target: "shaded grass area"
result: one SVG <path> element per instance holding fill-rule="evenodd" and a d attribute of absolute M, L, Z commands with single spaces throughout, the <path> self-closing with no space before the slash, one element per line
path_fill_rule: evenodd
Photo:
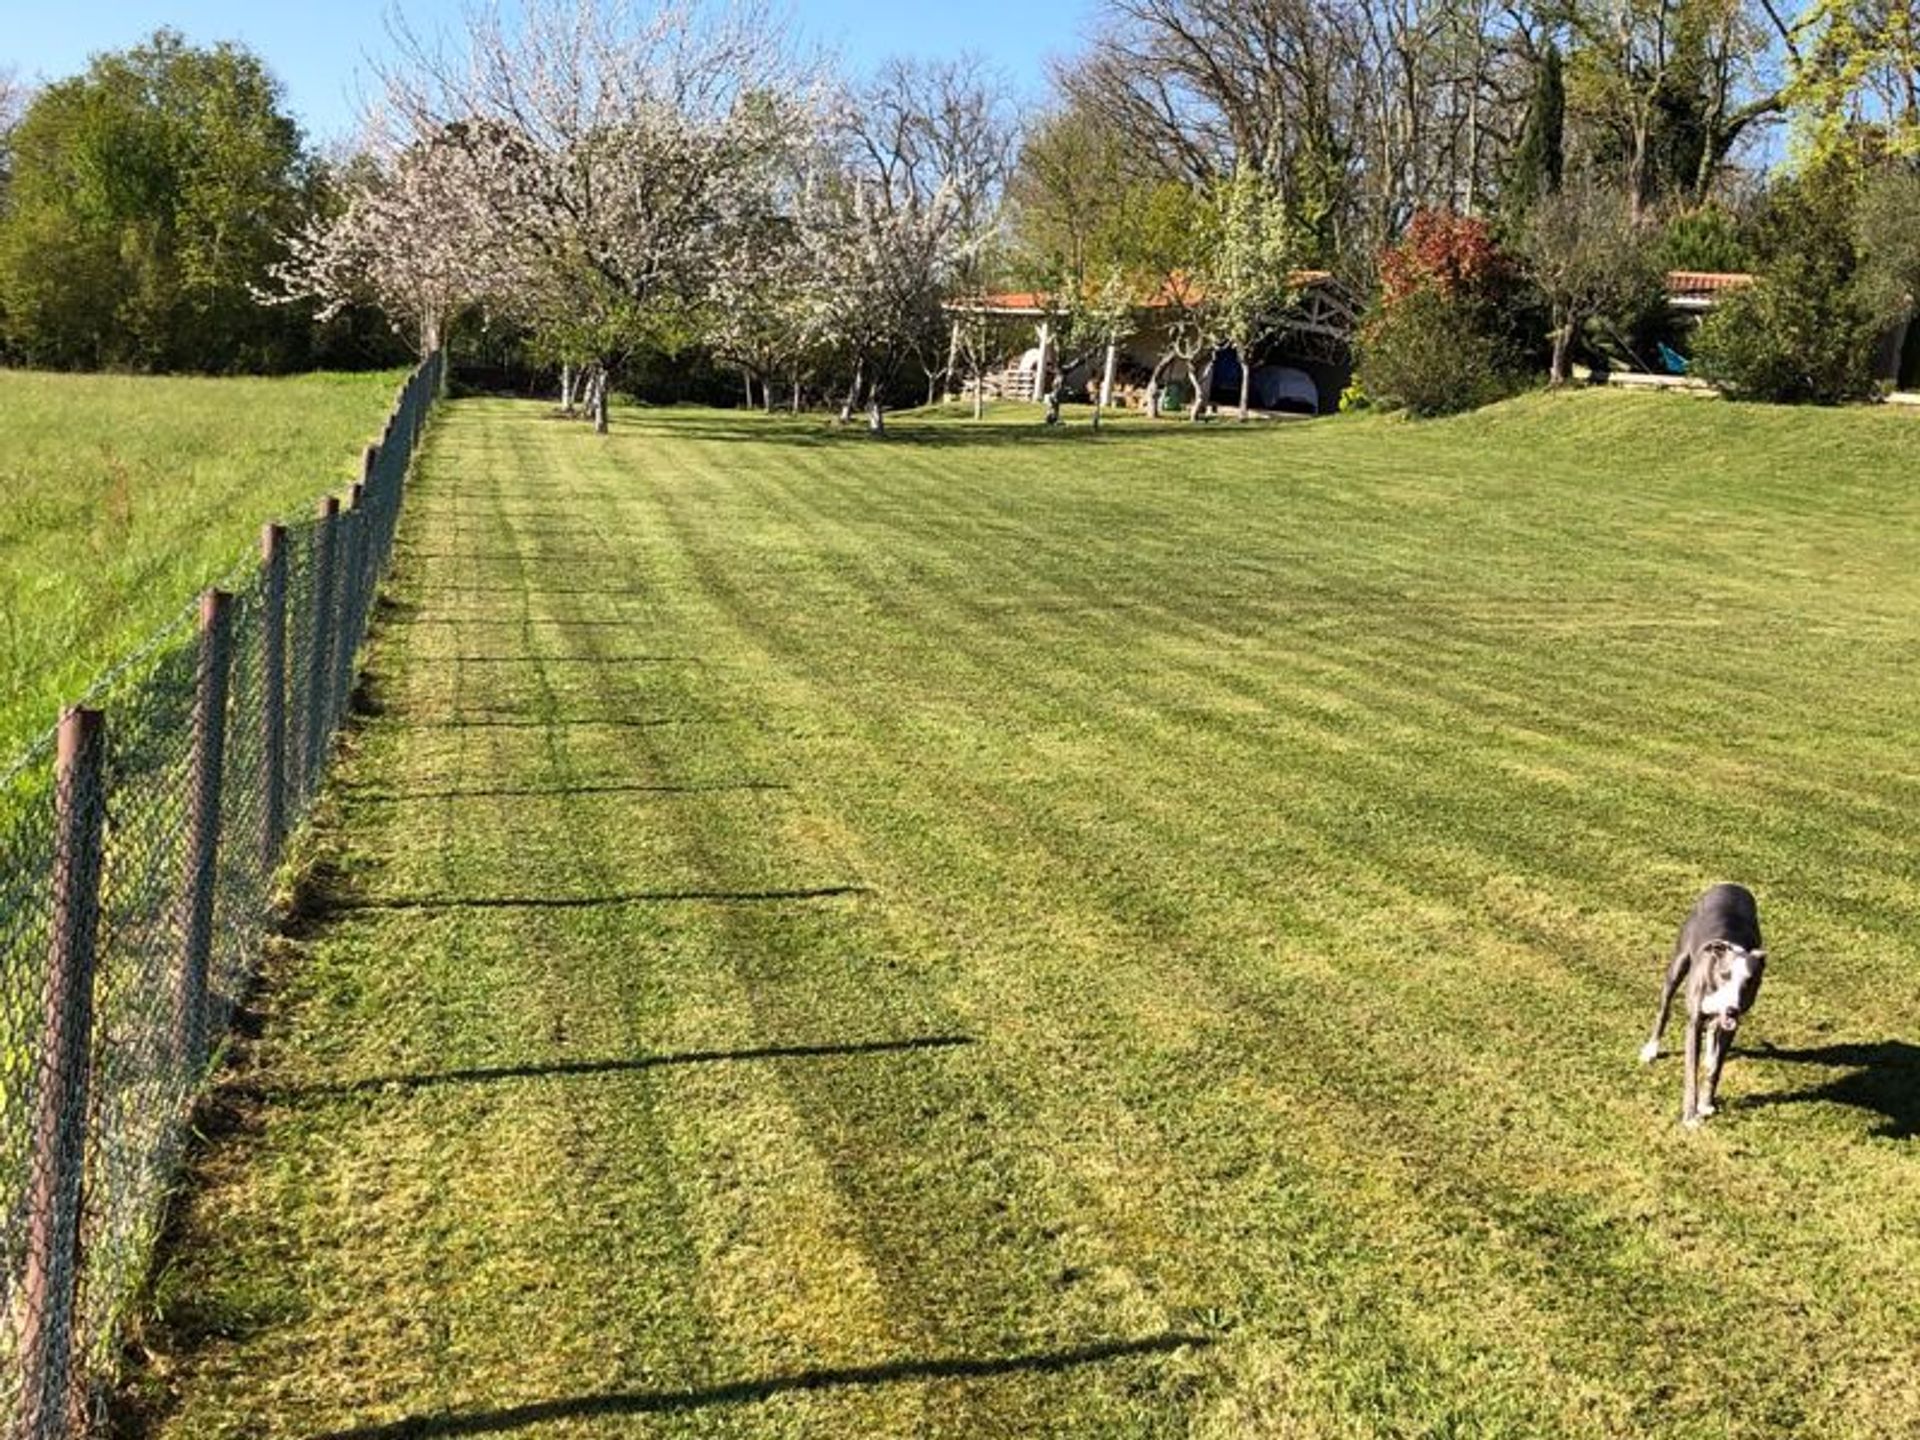
<path fill-rule="evenodd" d="M 41 731 L 106 667 L 182 611 L 200 589 L 226 573 L 271 519 L 305 515 L 318 496 L 357 477 L 361 447 L 375 437 L 402 376 L 397 372 L 236 379 L 54 374 L 0 369 L 0 666 L 0 764 Z"/>
<path fill-rule="evenodd" d="M 161 1436 L 1592 1435 L 1869 1437 L 1920 1423 L 1920 1162 L 1914 1157 L 1920 816 L 1920 502 L 1902 476 L 1912 417 L 1788 412 L 1597 394 L 1531 398 L 1456 422 L 1055 435 L 909 418 L 884 445 L 756 416 L 622 413 L 609 441 L 506 402 L 461 402 L 435 428 L 373 667 L 372 703 L 324 819 L 324 890 L 275 958 L 266 1033 L 233 1074 L 234 1128 L 202 1154 L 126 1412 L 128 1430 Z M 1759 892 L 1774 963 L 1709 1129 L 1680 1131 L 1677 1063 L 1635 1064 L 1671 932 L 1701 885 L 1726 876 Z"/>

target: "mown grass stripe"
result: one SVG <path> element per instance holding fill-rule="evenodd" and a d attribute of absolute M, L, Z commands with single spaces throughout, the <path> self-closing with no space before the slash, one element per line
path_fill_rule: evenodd
<path fill-rule="evenodd" d="M 1121 427 L 1098 439 L 908 418 L 884 445 L 754 416 L 624 413 L 606 441 L 499 402 L 463 402 L 440 431 L 377 672 L 380 713 L 359 733 L 329 834 L 336 909 L 308 932 L 270 1032 L 267 1128 L 224 1148 L 191 1213 L 182 1277 L 224 1315 L 274 1284 L 303 1300 L 232 1332 L 186 1323 L 175 1434 L 237 1433 L 846 1434 L 1870 1436 L 1913 1419 L 1920 1252 L 1903 1071 L 1920 883 L 1902 860 L 1916 837 L 1914 496 L 1878 481 L 1913 434 L 1877 415 L 1817 416 L 1578 394 L 1424 427 L 1369 420 L 1243 433 Z M 1663 947 L 1695 887 L 1725 872 L 1760 887 L 1777 962 L 1713 1128 L 1682 1135 L 1673 1067 L 1634 1064 Z M 437 1311 L 339 1343 L 361 1257 L 354 1216 L 392 1247 L 360 1303 Z M 788 904 L 597 903 L 613 897 L 784 892 L 843 884 L 863 893 Z M 786 1386 L 781 1377 L 872 1374 L 883 1382 Z M 445 1176 L 444 1201 L 407 1179 L 414 1162 Z M 996 1367 L 1020 1354 L 1086 1362 Z"/>

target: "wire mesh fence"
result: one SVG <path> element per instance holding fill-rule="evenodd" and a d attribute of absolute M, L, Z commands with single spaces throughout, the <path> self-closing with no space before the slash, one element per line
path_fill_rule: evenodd
<path fill-rule="evenodd" d="M 89 692 L 0 777 L 0 1326 L 0 1431 L 10 1440 L 70 1440 L 95 1426 L 122 1321 L 146 1274 L 193 1105 L 256 960 L 285 843 L 318 792 L 334 737 L 348 712 L 355 662 L 391 548 L 409 467 L 445 362 L 435 355 L 411 374 L 346 506 L 329 496 L 310 520 L 266 527 L 261 548 Z"/>

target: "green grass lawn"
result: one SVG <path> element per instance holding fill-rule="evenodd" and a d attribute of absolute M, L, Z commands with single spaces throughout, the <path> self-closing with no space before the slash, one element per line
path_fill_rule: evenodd
<path fill-rule="evenodd" d="M 264 521 L 305 512 L 323 492 L 357 477 L 361 446 L 375 437 L 402 378 L 398 372 L 310 375 L 277 380 L 66 375 L 0 370 L 0 770 L 30 738 L 44 731 L 104 668 L 186 608 L 198 590 L 221 576 L 255 543 Z"/>
<path fill-rule="evenodd" d="M 456 403 L 431 437 L 373 664 L 373 698 L 322 820 L 315 899 L 273 957 L 261 1037 L 240 1058 L 160 1278 L 127 1428 L 164 1437 L 688 1436 L 1871 1437 L 1920 1427 L 1920 676 L 1920 416 L 1786 411 L 1589 392 L 1525 399 L 1454 422 L 1070 431 L 902 419 L 884 444 L 757 416 L 621 412 L 610 440 L 506 401 Z M 1708 1129 L 1680 1130 L 1678 1061 L 1636 1064 L 1672 932 L 1701 886 L 1724 876 L 1758 891 L 1773 963 Z"/>

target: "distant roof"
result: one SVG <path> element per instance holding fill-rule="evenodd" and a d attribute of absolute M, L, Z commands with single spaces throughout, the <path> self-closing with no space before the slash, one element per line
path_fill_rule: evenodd
<path fill-rule="evenodd" d="M 973 297 L 961 297 L 949 302 L 946 308 L 969 313 L 1016 316 L 1037 316 L 1047 314 L 1055 308 L 1052 296 L 1045 292 L 1023 291 L 989 293 Z M 1184 276 L 1174 276 L 1151 295 L 1138 301 L 1140 308 L 1150 310 L 1164 309 L 1181 302 L 1192 303 L 1202 298 L 1204 293 Z M 1298 290 L 1326 284 L 1334 280 L 1330 270 L 1302 270 L 1291 272 L 1290 281 Z"/>
<path fill-rule="evenodd" d="M 1668 272 L 1665 282 L 1669 299 L 1678 306 L 1708 307 L 1719 296 L 1751 285 L 1756 277 L 1747 272 L 1709 272 L 1676 270 Z"/>

